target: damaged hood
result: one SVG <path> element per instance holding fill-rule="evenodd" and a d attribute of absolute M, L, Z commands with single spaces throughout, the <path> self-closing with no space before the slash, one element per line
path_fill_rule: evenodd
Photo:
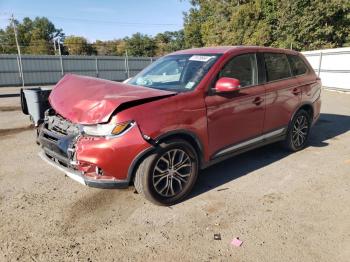
<path fill-rule="evenodd" d="M 59 114 L 65 118 L 75 123 L 84 124 L 94 124 L 108 122 L 113 112 L 121 105 L 129 102 L 140 101 L 152 101 L 152 98 L 156 99 L 176 94 L 175 92 L 154 89 L 138 86 L 134 86 L 117 82 L 90 77 L 74 75 L 69 74 L 64 76 L 53 89 L 49 97 L 49 101 L 53 109 Z"/>

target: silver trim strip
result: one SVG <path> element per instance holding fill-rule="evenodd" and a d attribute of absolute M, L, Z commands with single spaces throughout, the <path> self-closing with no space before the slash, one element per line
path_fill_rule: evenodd
<path fill-rule="evenodd" d="M 48 158 L 44 153 L 45 152 L 40 152 L 39 154 L 38 152 L 39 157 L 43 160 L 50 165 L 63 172 L 69 177 L 74 180 L 80 183 L 81 184 L 86 185 L 86 184 L 82 176 L 77 172 L 73 172 L 66 168 L 62 167 L 50 160 Z"/>
<path fill-rule="evenodd" d="M 215 154 L 215 157 L 221 156 L 222 155 L 240 148 L 266 139 L 280 134 L 283 133 L 286 128 L 282 128 L 265 134 L 260 136 L 243 142 L 232 146 L 228 148 L 222 150 Z"/>

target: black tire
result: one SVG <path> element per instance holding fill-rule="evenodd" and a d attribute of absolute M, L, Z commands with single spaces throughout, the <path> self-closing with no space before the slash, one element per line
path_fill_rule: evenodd
<path fill-rule="evenodd" d="M 306 111 L 302 109 L 296 113 L 291 122 L 288 129 L 287 134 L 286 140 L 284 142 L 285 147 L 290 151 L 295 152 L 300 150 L 304 148 L 307 144 L 309 136 L 311 125 L 311 118 L 310 114 Z"/>
<path fill-rule="evenodd" d="M 141 162 L 136 171 L 134 181 L 135 188 L 139 194 L 144 196 L 148 200 L 155 204 L 169 206 L 177 203 L 189 194 L 195 184 L 198 174 L 198 157 L 195 150 L 192 145 L 185 141 L 180 139 L 174 139 L 160 144 L 156 149 Z M 172 163 L 164 161 L 169 159 Z M 166 188 L 164 192 L 160 190 Z M 178 164 L 174 164 L 176 160 Z"/>

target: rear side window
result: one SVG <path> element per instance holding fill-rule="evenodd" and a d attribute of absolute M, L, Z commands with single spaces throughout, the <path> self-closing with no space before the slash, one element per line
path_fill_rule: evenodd
<path fill-rule="evenodd" d="M 235 78 L 239 80 L 241 87 L 245 87 L 255 85 L 257 84 L 257 63 L 255 54 L 245 54 L 234 57 L 230 60 L 222 69 L 219 74 L 219 78 L 224 77 Z"/>
<path fill-rule="evenodd" d="M 302 75 L 306 73 L 307 71 L 307 67 L 303 60 L 298 56 L 296 55 L 288 55 L 288 57 L 291 67 L 292 72 L 294 76 Z"/>
<path fill-rule="evenodd" d="M 266 65 L 267 81 L 273 81 L 288 78 L 292 76 L 288 60 L 286 55 L 284 54 L 272 53 L 264 53 L 265 65 Z"/>

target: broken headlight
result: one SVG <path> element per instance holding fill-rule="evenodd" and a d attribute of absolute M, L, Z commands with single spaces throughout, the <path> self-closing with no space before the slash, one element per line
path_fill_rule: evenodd
<path fill-rule="evenodd" d="M 86 125 L 82 126 L 82 129 L 85 134 L 93 136 L 102 136 L 109 137 L 121 135 L 128 131 L 130 129 L 135 125 L 135 121 L 128 121 L 123 123 L 115 124 L 104 124 L 90 125 Z"/>

